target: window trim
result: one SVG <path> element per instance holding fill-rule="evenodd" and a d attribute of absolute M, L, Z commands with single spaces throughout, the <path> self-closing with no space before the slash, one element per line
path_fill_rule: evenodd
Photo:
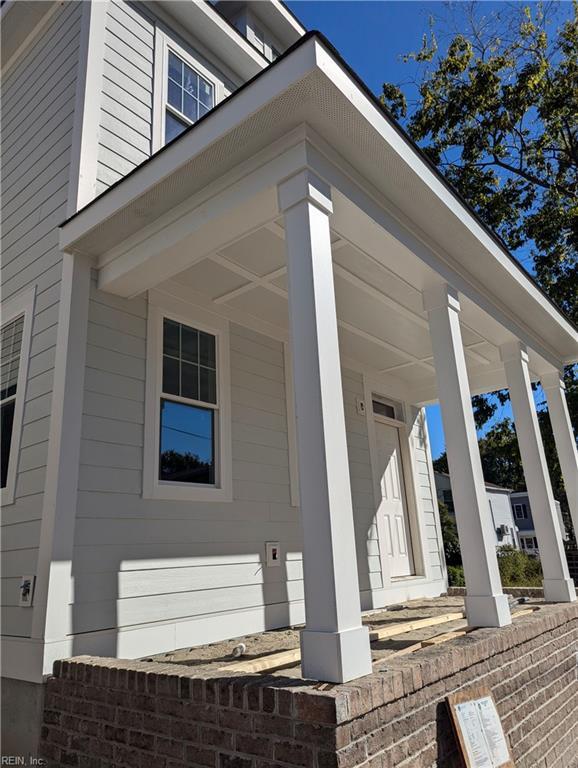
<path fill-rule="evenodd" d="M 232 467 L 231 402 L 229 355 L 229 326 L 228 321 L 207 311 L 156 291 L 149 291 L 147 331 L 147 354 L 143 475 L 143 498 L 204 502 L 213 501 L 223 502 L 232 500 Z M 164 318 L 210 333 L 216 337 L 217 358 L 217 405 L 199 402 L 198 406 L 216 410 L 215 425 L 215 485 L 170 482 L 159 480 L 160 412 L 161 397 L 194 406 L 196 401 L 162 393 L 162 379 L 163 322 Z"/>
<path fill-rule="evenodd" d="M 528 519 L 528 515 L 526 505 L 525 503 L 514 503 L 514 518 L 520 520 L 524 519 Z"/>
<path fill-rule="evenodd" d="M 20 447 L 23 428 L 23 419 L 27 385 L 34 311 L 36 295 L 36 285 L 4 301 L 2 308 L 2 326 L 24 315 L 23 334 L 20 355 L 15 404 L 6 487 L 0 489 L 0 505 L 5 506 L 14 503 L 20 451 Z"/>
<path fill-rule="evenodd" d="M 183 122 L 187 122 L 188 118 L 168 103 L 168 54 L 170 50 L 212 85 L 214 98 L 213 109 L 224 99 L 224 85 L 199 59 L 192 51 L 186 49 L 164 31 L 157 27 L 155 38 L 155 62 L 153 76 L 153 114 L 152 137 L 152 154 L 165 146 L 165 114 L 167 107 L 175 117 Z"/>

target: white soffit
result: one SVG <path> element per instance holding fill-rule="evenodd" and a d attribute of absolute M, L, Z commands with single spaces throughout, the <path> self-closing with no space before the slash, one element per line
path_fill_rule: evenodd
<path fill-rule="evenodd" d="M 63 225 L 61 243 L 63 249 L 100 256 L 232 169 L 304 123 L 327 142 L 388 205 L 422 241 L 428 244 L 440 258 L 482 287 L 490 303 L 495 300 L 545 341 L 562 361 L 578 360 L 578 332 L 468 210 L 397 129 L 318 35 L 310 33 L 291 51 L 241 89 L 200 122 Z"/>

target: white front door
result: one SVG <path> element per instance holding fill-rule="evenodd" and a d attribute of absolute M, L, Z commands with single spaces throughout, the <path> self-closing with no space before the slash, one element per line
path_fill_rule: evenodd
<path fill-rule="evenodd" d="M 411 535 L 407 511 L 407 506 L 400 447 L 399 429 L 376 420 L 375 424 L 378 468 L 380 483 L 381 499 L 378 514 L 384 516 L 386 537 L 385 545 L 390 567 L 390 577 L 400 577 L 413 575 L 414 571 L 411 542 Z"/>

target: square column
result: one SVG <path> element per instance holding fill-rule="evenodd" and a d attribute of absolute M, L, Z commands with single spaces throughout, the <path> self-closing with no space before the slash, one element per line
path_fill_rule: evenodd
<path fill-rule="evenodd" d="M 578 452 L 568 409 L 565 391 L 565 386 L 562 373 L 555 371 L 541 376 L 541 384 L 546 396 L 550 418 L 570 511 L 575 536 L 578 541 Z"/>
<path fill-rule="evenodd" d="M 281 184 L 278 189 L 279 206 L 284 215 L 288 278 L 289 314 L 295 402 L 303 543 L 306 628 L 301 634 L 302 672 L 305 677 L 335 682 L 344 682 L 370 673 L 372 669 L 368 629 L 362 626 L 341 375 L 329 224 L 332 208 L 330 188 L 308 171 L 301 171 Z"/>
<path fill-rule="evenodd" d="M 428 313 L 439 400 L 441 408 L 456 517 L 466 585 L 466 612 L 469 625 L 481 627 L 500 627 L 511 623 L 511 616 L 507 597 L 503 594 L 499 573 L 492 520 L 483 475 L 474 420 L 459 319 L 460 306 L 456 292 L 445 283 L 424 291 L 424 307 Z"/>
<path fill-rule="evenodd" d="M 572 602 L 577 599 L 574 584 L 570 577 L 557 513 L 538 422 L 529 373 L 527 352 L 519 340 L 502 345 L 501 350 L 514 417 L 517 436 L 532 514 L 538 542 L 544 579 L 544 595 L 546 600 L 554 602 Z"/>

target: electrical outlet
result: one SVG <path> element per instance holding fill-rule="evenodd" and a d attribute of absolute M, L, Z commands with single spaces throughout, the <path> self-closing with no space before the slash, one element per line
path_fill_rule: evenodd
<path fill-rule="evenodd" d="M 279 567 L 281 563 L 280 547 L 279 542 L 266 542 L 266 563 L 267 567 Z"/>

